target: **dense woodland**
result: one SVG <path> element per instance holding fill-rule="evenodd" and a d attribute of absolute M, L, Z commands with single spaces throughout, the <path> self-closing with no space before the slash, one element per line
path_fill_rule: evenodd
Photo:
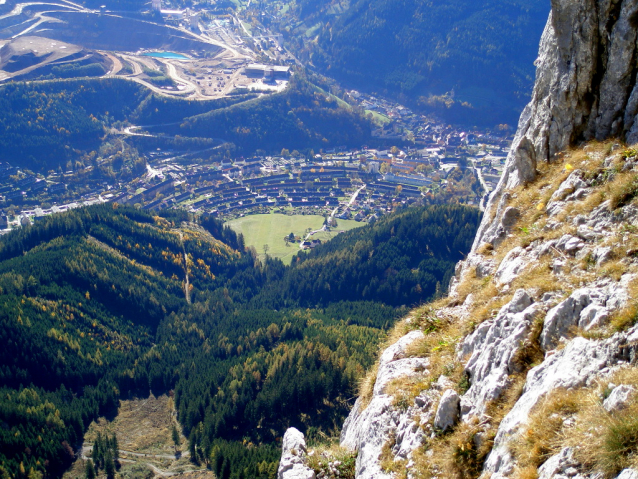
<path fill-rule="evenodd" d="M 342 145 L 360 146 L 370 139 L 371 123 L 356 112 L 340 106 L 334 98 L 322 93 L 305 78 L 294 78 L 288 91 L 258 99 L 252 94 L 208 101 L 193 101 L 160 97 L 137 83 L 121 79 L 70 80 L 39 83 L 10 83 L 0 88 L 0 161 L 41 172 L 61 168 L 66 170 L 87 159 L 98 159 L 97 153 L 108 140 L 107 131 L 112 127 L 120 128 L 125 121 L 135 125 L 159 125 L 153 131 L 177 136 L 170 146 L 185 149 L 207 147 L 205 138 L 237 144 L 237 153 L 250 154 L 259 149 L 277 153 L 284 147 L 291 149 L 318 148 Z M 166 144 L 164 138 L 134 138 L 128 141 L 137 148 L 155 148 Z"/>
<path fill-rule="evenodd" d="M 261 263 L 240 237 L 213 217 L 195 218 L 176 210 L 156 217 L 139 210 L 107 204 L 50 216 L 35 225 L 17 230 L 0 239 L 0 358 L 0 476 L 20 478 L 59 477 L 70 464 L 89 424 L 100 415 L 112 416 L 121 398 L 174 391 L 178 419 L 189 442 L 192 460 L 215 471 L 221 479 L 275 478 L 281 436 L 287 427 L 296 426 L 312 437 L 333 432 L 350 408 L 358 379 L 373 362 L 381 337 L 408 306 L 428 299 L 449 279 L 454 262 L 468 251 L 480 216 L 476 210 L 456 205 L 410 208 L 379 220 L 376 224 L 346 233 L 287 266 L 270 257 Z M 106 471 L 113 456 L 112 439 L 104 438 L 104 453 L 93 466 Z M 407 292 L 396 297 L 397 287 Z"/>
<path fill-rule="evenodd" d="M 331 0 L 302 0 L 288 3 L 279 20 L 270 20 L 284 32 L 287 41 L 300 56 L 308 60 L 323 73 L 340 81 L 347 87 L 394 96 L 414 106 L 418 105 L 438 112 L 450 120 L 493 125 L 505 121 L 516 122 L 520 111 L 529 97 L 534 79 L 534 61 L 537 55 L 538 43 L 549 12 L 549 2 L 541 0 L 457 0 L 451 1 L 401 0 L 357 0 L 350 2 Z M 255 8 L 251 13 L 259 17 Z"/>

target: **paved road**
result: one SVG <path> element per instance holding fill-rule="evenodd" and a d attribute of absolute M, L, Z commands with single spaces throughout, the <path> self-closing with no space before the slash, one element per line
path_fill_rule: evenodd
<path fill-rule="evenodd" d="M 132 136 L 154 137 L 158 135 L 154 135 L 146 133 L 136 133 L 131 130 L 136 129 L 142 128 L 138 126 L 129 126 L 131 127 L 126 127 L 124 130 L 124 134 L 131 136 Z"/>
<path fill-rule="evenodd" d="M 357 190 L 352 196 L 348 204 L 348 206 L 351 206 L 354 202 L 361 191 L 366 188 L 366 186 L 365 184 Z"/>
<path fill-rule="evenodd" d="M 359 193 L 366 187 L 365 183 L 363 186 L 359 188 L 356 192 L 354 192 L 350 200 L 349 201 L 347 206 L 351 206 L 356 199 Z M 332 220 L 337 212 L 339 210 L 340 206 L 336 206 L 333 210 L 330 217 L 330 223 L 332 223 Z"/>
<path fill-rule="evenodd" d="M 27 3 L 21 3 L 16 5 L 12 11 L 6 14 L 0 16 L 0 20 L 14 16 L 20 15 L 25 7 L 35 5 L 46 5 L 69 8 L 69 6 L 55 3 L 43 2 L 31 2 Z"/>

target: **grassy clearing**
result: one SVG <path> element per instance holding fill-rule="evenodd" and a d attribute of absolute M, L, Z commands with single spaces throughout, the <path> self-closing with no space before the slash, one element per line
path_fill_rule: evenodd
<path fill-rule="evenodd" d="M 383 126 L 391 122 L 392 120 L 388 117 L 375 111 L 371 110 L 365 110 L 365 113 L 368 114 L 372 115 L 372 119 L 374 123 L 378 126 Z"/>
<path fill-rule="evenodd" d="M 290 243 L 287 247 L 283 237 L 292 234 L 305 238 L 307 229 L 317 230 L 321 228 L 324 220 L 323 216 L 317 215 L 289 215 L 270 213 L 271 214 L 250 215 L 230 221 L 226 224 L 232 228 L 235 232 L 243 234 L 246 246 L 253 246 L 262 260 L 264 256 L 264 245 L 268 245 L 268 256 L 280 258 L 285 264 L 290 264 L 292 259 L 299 251 L 299 243 Z M 312 237 L 323 241 L 331 239 L 339 231 L 344 231 L 358 227 L 364 226 L 364 223 L 353 221 L 338 220 L 338 226 L 335 231 L 329 233 L 321 232 Z"/>
<path fill-rule="evenodd" d="M 173 425 L 179 426 L 173 417 L 174 407 L 172 398 L 165 395 L 157 397 L 151 395 L 147 398 L 121 401 L 116 418 L 111 422 L 102 417 L 96 422 L 92 423 L 85 436 L 85 441 L 92 442 L 99 431 L 103 434 L 117 434 L 120 449 L 137 453 L 168 455 L 175 454 L 171 435 Z M 180 444 L 181 450 L 185 449 L 186 440 L 182 435 Z"/>
<path fill-rule="evenodd" d="M 112 420 L 101 418 L 90 425 L 85 437 L 85 455 L 90 456 L 89 447 L 99 433 L 117 436 L 120 453 L 120 468 L 117 473 L 117 477 L 123 479 L 147 479 L 164 475 L 158 471 L 170 473 L 179 473 L 187 479 L 214 479 L 214 474 L 190 463 L 187 451 L 188 445 L 186 438 L 180 433 L 180 445 L 175 447 L 172 436 L 173 426 L 181 430 L 174 416 L 175 411 L 172 398 L 165 395 L 157 397 L 151 395 L 147 398 L 121 401 L 117 416 Z M 65 474 L 63 479 L 85 479 L 85 461 L 80 457 Z M 176 449 L 182 453 L 182 457 L 176 458 Z M 102 470 L 99 477 L 105 477 Z"/>

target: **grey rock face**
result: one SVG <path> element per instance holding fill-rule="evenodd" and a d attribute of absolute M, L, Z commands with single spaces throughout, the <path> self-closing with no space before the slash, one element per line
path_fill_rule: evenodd
<path fill-rule="evenodd" d="M 305 460 L 306 450 L 306 445 L 304 435 L 300 431 L 295 428 L 289 428 L 285 434 L 282 443 L 282 456 L 279 467 L 277 477 L 279 479 L 315 479 L 315 474 L 313 470 L 306 466 Z"/>
<path fill-rule="evenodd" d="M 549 311 L 546 316 L 540 338 L 541 346 L 545 351 L 553 349 L 558 345 L 561 339 L 566 337 L 569 329 L 576 326 L 582 329 L 587 330 L 603 325 L 608 320 L 610 312 L 623 306 L 628 299 L 627 286 L 633 278 L 631 275 L 624 275 L 619 283 L 600 283 L 574 291 L 568 298 L 561 302 Z"/>
<path fill-rule="evenodd" d="M 558 241 L 555 248 L 568 254 L 574 255 L 577 252 L 584 247 L 584 242 L 579 238 L 568 234 L 564 234 Z"/>
<path fill-rule="evenodd" d="M 412 331 L 384 351 L 381 356 L 372 398 L 367 408 L 363 409 L 361 399 L 357 400 L 353 409 L 344 423 L 340 439 L 342 446 L 358 451 L 356 466 L 356 478 L 361 479 L 383 479 L 392 477 L 382 471 L 378 459 L 384 445 L 392 434 L 396 435 L 393 452 L 397 458 L 407 458 L 412 451 L 422 443 L 423 431 L 413 419 L 417 418 L 422 424 L 432 419 L 430 408 L 433 402 L 431 398 L 423 394 L 416 398 L 415 403 L 403 414 L 392 406 L 392 397 L 386 394 L 385 388 L 389 382 L 395 379 L 425 372 L 429 363 L 428 359 L 418 358 L 406 358 L 406 349 L 415 341 L 423 337 L 422 331 Z"/>
<path fill-rule="evenodd" d="M 503 210 L 501 214 L 500 207 L 497 216 L 500 220 L 494 222 L 492 227 L 486 233 L 484 242 L 492 244 L 493 247 L 497 247 L 507 236 L 511 231 L 516 222 L 520 216 L 520 212 L 517 208 L 511 207 L 504 207 L 504 200 L 501 206 Z M 502 199 L 505 200 L 507 196 Z"/>
<path fill-rule="evenodd" d="M 567 343 L 564 349 L 547 356 L 543 363 L 528 372 L 526 383 L 521 397 L 499 425 L 493 448 L 485 463 L 485 471 L 507 476 L 513 471 L 514 463 L 508 448 L 509 441 L 515 440 L 521 431 L 520 427 L 525 424 L 533 407 L 552 390 L 559 388 L 569 389 L 587 386 L 608 367 L 617 365 L 626 359 L 622 347 L 638 338 L 638 327 L 635 326 L 626 333 L 619 333 L 606 340 L 594 341 L 578 337 Z"/>
<path fill-rule="evenodd" d="M 439 405 L 436 412 L 434 423 L 434 427 L 444 431 L 453 426 L 457 422 L 459 414 L 459 407 L 460 399 L 458 393 L 452 389 L 447 389 L 441 398 Z"/>
<path fill-rule="evenodd" d="M 563 201 L 575 192 L 581 189 L 584 189 L 588 187 L 587 183 L 586 183 L 581 179 L 582 171 L 576 170 L 570 174 L 570 175 L 560 186 L 553 194 L 550 201 Z"/>
<path fill-rule="evenodd" d="M 285 453 L 292 453 L 296 455 L 302 455 L 307 452 L 306 447 L 305 439 L 304 435 L 300 431 L 295 428 L 289 428 L 284 435 L 282 443 L 282 451 Z"/>
<path fill-rule="evenodd" d="M 553 479 L 566 476 L 565 472 L 574 466 L 578 466 L 578 462 L 573 459 L 573 448 L 567 447 L 562 449 L 559 453 L 552 456 L 538 469 L 538 479 Z"/>
<path fill-rule="evenodd" d="M 583 288 L 576 291 L 569 297 L 550 310 L 547 314 L 541 335 L 541 347 L 545 350 L 549 350 L 555 348 L 558 344 L 560 339 L 565 336 L 568 331 L 572 326 L 576 325 L 583 309 L 591 303 L 593 294 L 598 300 L 598 290 L 587 288 Z"/>
<path fill-rule="evenodd" d="M 483 414 L 488 403 L 499 398 L 509 384 L 509 375 L 516 371 L 515 358 L 520 349 L 525 346 L 525 341 L 529 336 L 534 318 L 540 309 L 540 305 L 533 305 L 531 299 L 526 291 L 518 290 L 511 301 L 502 308 L 494 319 L 486 321 L 479 325 L 474 332 L 467 337 L 461 345 L 458 354 L 459 358 L 469 358 L 464 369 L 471 381 L 471 386 L 461 399 L 461 413 L 464 421 L 473 415 L 479 417 Z"/>
<path fill-rule="evenodd" d="M 491 197 L 472 249 L 473 252 L 484 242 L 490 242 L 493 236 L 486 233 L 496 230 L 505 210 L 500 200 L 506 192 L 535 178 L 537 162 L 551 161 L 555 154 L 581 141 L 624 135 L 629 143 L 638 142 L 638 87 L 636 83 L 637 57 L 635 18 L 638 6 L 635 0 L 551 0 L 552 11 L 541 39 L 535 85 L 531 101 L 523 111 L 502 178 Z M 557 195 L 556 201 L 570 189 L 566 186 L 564 191 Z M 574 184 L 572 194 L 583 185 Z"/>
<path fill-rule="evenodd" d="M 384 394 L 386 385 L 394 379 L 399 377 L 426 370 L 429 363 L 428 359 L 418 358 L 405 358 L 407 347 L 415 341 L 423 337 L 423 333 L 418 330 L 409 333 L 400 339 L 396 343 L 385 350 L 380 359 L 376 382 L 374 387 L 373 394 L 378 395 Z"/>
<path fill-rule="evenodd" d="M 604 402 L 603 406 L 607 412 L 613 412 L 621 410 L 625 408 L 629 402 L 631 398 L 636 392 L 634 387 L 626 385 L 621 385 L 614 388 Z"/>
<path fill-rule="evenodd" d="M 631 469 L 627 468 L 629 469 L 624 469 L 617 477 L 616 479 L 638 479 L 638 471 L 634 469 Z"/>
<path fill-rule="evenodd" d="M 496 270 L 494 277 L 501 284 L 509 284 L 517 278 L 530 264 L 532 259 L 522 247 L 516 247 L 510 250 Z"/>

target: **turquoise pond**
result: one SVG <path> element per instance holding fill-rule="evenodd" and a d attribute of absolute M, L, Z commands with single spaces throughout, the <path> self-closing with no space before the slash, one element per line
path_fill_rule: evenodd
<path fill-rule="evenodd" d="M 148 53 L 144 53 L 143 56 L 147 56 L 154 57 L 172 59 L 187 59 L 189 58 L 185 56 L 177 53 L 171 52 L 150 52 Z"/>

